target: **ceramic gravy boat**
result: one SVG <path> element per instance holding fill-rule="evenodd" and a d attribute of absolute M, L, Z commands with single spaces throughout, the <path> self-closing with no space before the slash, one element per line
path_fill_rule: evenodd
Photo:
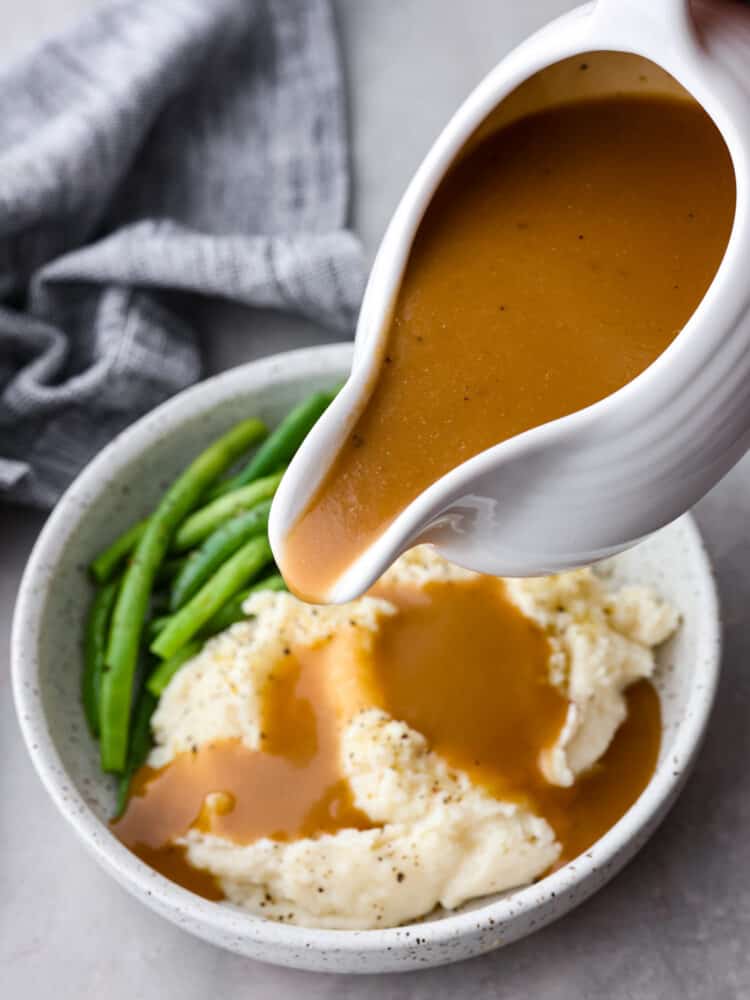
<path fill-rule="evenodd" d="M 269 538 L 283 572 L 285 536 L 316 490 L 367 399 L 380 365 L 390 314 L 417 227 L 441 179 L 460 152 L 501 126 L 543 107 L 612 92 L 689 95 L 704 107 L 726 141 L 736 175 L 736 207 L 733 227 L 724 258 L 707 293 L 679 335 L 652 365 L 621 390 L 585 409 L 507 440 L 453 469 L 418 496 L 332 586 L 326 599 L 337 604 L 362 594 L 402 551 L 419 542 L 432 542 L 449 560 L 484 573 L 515 576 L 544 574 L 590 563 L 622 550 L 685 512 L 729 470 L 750 445 L 750 10 L 730 1 L 691 6 L 686 0 L 601 0 L 578 8 L 546 26 L 507 56 L 479 85 L 450 120 L 417 171 L 392 218 L 377 255 L 364 298 L 357 329 L 352 375 L 303 445 L 284 477 L 271 513 Z"/>

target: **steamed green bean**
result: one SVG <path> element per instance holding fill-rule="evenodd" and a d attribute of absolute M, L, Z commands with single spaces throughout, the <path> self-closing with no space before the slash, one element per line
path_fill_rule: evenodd
<path fill-rule="evenodd" d="M 245 467 L 237 474 L 227 481 L 219 483 L 212 491 L 211 496 L 221 496 L 271 473 L 288 464 L 306 436 L 336 395 L 336 392 L 316 392 L 296 406 L 271 433 Z"/>
<path fill-rule="evenodd" d="M 179 529 L 174 539 L 174 548 L 180 551 L 187 550 L 201 543 L 218 527 L 231 517 L 250 509 L 260 502 L 273 497 L 284 473 L 280 471 L 275 474 L 258 480 L 248 485 L 235 490 L 211 502 L 188 517 Z"/>
<path fill-rule="evenodd" d="M 249 510 L 236 516 L 218 527 L 205 540 L 192 558 L 188 559 L 175 578 L 172 586 L 170 600 L 170 610 L 174 612 L 184 605 L 228 558 L 249 539 L 266 532 L 271 504 L 271 499 L 262 501 Z"/>
<path fill-rule="evenodd" d="M 196 504 L 208 486 L 240 456 L 265 428 L 256 420 L 246 420 L 236 426 L 206 449 L 171 486 L 150 518 L 127 567 L 114 609 L 106 658 L 106 668 L 101 686 L 100 717 L 102 767 L 106 771 L 123 771 L 126 765 L 130 705 L 141 637 L 155 575 L 164 558 L 177 527 Z"/>
<path fill-rule="evenodd" d="M 151 748 L 152 740 L 150 722 L 157 703 L 157 698 L 145 687 L 140 693 L 133 715 L 133 720 L 129 740 L 126 764 L 118 782 L 118 792 L 115 812 L 113 819 L 119 818 L 126 806 L 133 775 L 145 762 Z"/>
<path fill-rule="evenodd" d="M 121 535 L 106 549 L 101 552 L 91 563 L 89 567 L 90 572 L 95 581 L 101 584 L 109 581 L 119 569 L 121 564 L 125 559 L 132 552 L 142 536 L 148 520 L 147 518 L 138 522 Z"/>
<path fill-rule="evenodd" d="M 147 684 L 148 691 L 157 698 L 162 694 L 173 677 L 182 666 L 200 652 L 203 644 L 202 640 L 196 639 L 186 644 L 175 654 L 171 657 L 163 660 L 154 670 L 148 679 Z"/>
<path fill-rule="evenodd" d="M 85 716 L 92 735 L 98 737 L 100 730 L 100 692 L 105 660 L 110 621 L 119 585 L 119 580 L 113 580 L 98 589 L 91 605 L 86 624 L 84 647 L 84 668 L 82 676 L 82 698 Z"/>
<path fill-rule="evenodd" d="M 279 591 L 287 589 L 280 574 L 275 574 L 260 581 L 251 587 L 241 591 L 227 601 L 202 627 L 197 637 L 186 644 L 172 657 L 161 662 L 152 673 L 147 682 L 148 689 L 156 696 L 160 696 L 181 666 L 200 652 L 206 639 L 247 618 L 241 607 L 251 594 L 263 591 Z M 169 617 L 154 621 L 152 625 L 160 624 L 159 632 L 169 623 Z"/>
<path fill-rule="evenodd" d="M 150 650 L 165 660 L 172 656 L 196 635 L 216 611 L 247 584 L 259 571 L 273 559 L 268 539 L 264 537 L 256 537 L 247 542 L 209 579 L 192 599 L 173 615 L 169 623 L 151 644 Z"/>
<path fill-rule="evenodd" d="M 242 609 L 243 604 L 251 594 L 264 591 L 282 591 L 286 589 L 286 585 L 282 577 L 278 574 L 274 574 L 241 591 L 227 601 L 206 623 L 201 630 L 200 635 L 207 638 L 220 632 L 240 621 L 244 620 L 246 616 Z"/>

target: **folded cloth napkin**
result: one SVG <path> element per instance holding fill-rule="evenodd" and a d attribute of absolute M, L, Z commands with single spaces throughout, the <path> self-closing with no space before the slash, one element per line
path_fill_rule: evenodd
<path fill-rule="evenodd" d="M 0 497 L 50 507 L 81 466 L 126 424 L 201 375 L 196 336 L 164 300 L 163 290 L 183 290 L 292 311 L 350 333 L 362 290 L 363 270 L 358 241 L 344 229 L 348 194 L 347 154 L 341 80 L 329 0 L 106 0 L 68 34 L 50 42 L 0 76 Z"/>

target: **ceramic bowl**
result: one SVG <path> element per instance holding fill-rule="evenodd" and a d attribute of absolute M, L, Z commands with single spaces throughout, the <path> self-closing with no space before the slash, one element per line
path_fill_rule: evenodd
<path fill-rule="evenodd" d="M 282 925 L 249 915 L 227 904 L 208 902 L 173 884 L 142 863 L 116 840 L 106 825 L 114 800 L 113 783 L 99 772 L 96 749 L 86 730 L 79 697 L 82 623 L 91 592 L 85 569 L 89 559 L 129 523 L 145 514 L 170 481 L 201 447 L 243 416 L 258 415 L 273 425 L 303 395 L 341 380 L 350 369 L 351 345 L 334 345 L 283 354 L 242 366 L 188 389 L 135 424 L 112 443 L 84 470 L 53 511 L 32 553 L 20 590 L 12 634 L 12 674 L 18 717 L 33 762 L 52 799 L 97 861 L 137 898 L 185 930 L 221 946 L 256 959 L 309 970 L 373 973 L 438 965 L 473 956 L 508 943 L 560 917 L 606 883 L 649 837 L 679 792 L 699 746 L 714 695 L 719 665 L 719 626 L 716 595 L 709 564 L 694 523 L 687 516 L 615 560 L 615 575 L 654 584 L 684 615 L 678 634 L 660 651 L 657 681 L 665 720 L 659 766 L 645 792 L 623 818 L 583 856 L 532 886 L 395 929 L 362 932 L 317 930 Z"/>

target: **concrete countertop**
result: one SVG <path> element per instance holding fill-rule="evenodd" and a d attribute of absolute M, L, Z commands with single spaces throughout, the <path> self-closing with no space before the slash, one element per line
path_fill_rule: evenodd
<path fill-rule="evenodd" d="M 77 1000 L 84 997 L 203 1000 L 206 996 L 256 998 L 386 997 L 407 1000 L 482 998 L 606 1000 L 730 1000 L 750 996 L 750 724 L 750 536 L 746 519 L 750 504 L 750 461 L 748 457 L 699 506 L 696 512 L 719 576 L 725 627 L 724 672 L 714 716 L 696 771 L 661 829 L 627 869 L 598 895 L 562 921 L 507 949 L 458 966 L 394 977 L 333 977 L 277 969 L 226 953 L 190 937 L 144 908 L 100 871 L 53 808 L 31 768 L 14 718 L 7 667 L 0 675 L 0 994 L 8 1000 Z M 448 115 L 479 78 L 522 37 L 573 4 L 558 0 L 338 0 L 337 11 L 350 89 L 354 178 L 353 224 L 372 253 L 404 184 Z M 334 339 L 331 335 L 294 319 L 207 304 L 198 310 L 201 324 L 212 326 L 206 367 L 216 371 L 272 351 Z M 4 0 L 0 36 L 0 64 L 64 24 L 96 0 Z M 0 644 L 7 650 L 11 616 L 20 574 L 44 518 L 40 514 L 0 506 Z"/>

